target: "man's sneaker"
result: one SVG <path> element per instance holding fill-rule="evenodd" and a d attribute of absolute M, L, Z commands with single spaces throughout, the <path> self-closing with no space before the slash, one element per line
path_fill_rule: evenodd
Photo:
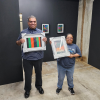
<path fill-rule="evenodd" d="M 57 94 L 59 94 L 59 93 L 62 89 L 57 88 L 56 91 Z"/>
<path fill-rule="evenodd" d="M 44 91 L 42 87 L 36 89 L 38 90 L 40 94 L 44 94 Z"/>
<path fill-rule="evenodd" d="M 68 89 L 73 96 L 75 93 L 73 89 L 74 88 L 68 88 Z"/>

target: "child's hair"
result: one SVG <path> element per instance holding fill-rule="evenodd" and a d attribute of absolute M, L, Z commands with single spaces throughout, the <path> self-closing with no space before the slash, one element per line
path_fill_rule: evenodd
<path fill-rule="evenodd" d="M 69 33 L 66 35 L 66 39 L 68 35 L 72 35 L 73 38 L 73 34 Z"/>

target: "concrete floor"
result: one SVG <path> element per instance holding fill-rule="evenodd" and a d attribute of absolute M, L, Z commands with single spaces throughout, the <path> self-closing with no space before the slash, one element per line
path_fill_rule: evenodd
<path fill-rule="evenodd" d="M 33 71 L 32 84 L 32 88 L 30 96 L 27 100 L 96 100 L 100 100 L 100 70 L 97 69 L 92 66 L 89 65 L 85 63 L 80 61 L 76 61 L 74 76 L 74 85 L 75 95 L 71 95 L 68 90 L 67 81 L 65 76 L 65 78 L 62 91 L 61 91 L 59 95 L 56 94 L 57 82 L 57 68 L 56 61 L 51 61 L 53 62 L 47 62 L 43 63 L 43 75 L 42 73 L 43 81 L 43 88 L 45 93 L 43 95 L 39 94 L 34 85 L 35 85 L 35 76 Z M 24 80 L 23 82 L 19 82 L 5 85 L 0 86 L 0 100 L 26 100 L 24 97 Z"/>

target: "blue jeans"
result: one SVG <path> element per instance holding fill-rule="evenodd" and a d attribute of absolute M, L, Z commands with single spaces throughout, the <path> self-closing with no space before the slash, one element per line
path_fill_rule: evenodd
<path fill-rule="evenodd" d="M 63 81 L 66 73 L 67 79 L 67 83 L 69 87 L 69 88 L 73 88 L 74 87 L 73 80 L 74 66 L 70 67 L 72 68 L 67 68 L 67 69 L 62 67 L 61 65 L 57 63 L 58 73 L 58 80 L 57 87 L 60 89 L 62 89 Z"/>

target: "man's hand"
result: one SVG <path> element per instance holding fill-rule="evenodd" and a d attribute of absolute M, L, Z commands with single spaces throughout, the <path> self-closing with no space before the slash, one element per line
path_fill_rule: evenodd
<path fill-rule="evenodd" d="M 72 58 L 75 56 L 71 54 L 69 54 L 71 55 L 67 57 Z"/>
<path fill-rule="evenodd" d="M 45 43 L 47 40 L 47 38 L 45 37 L 42 39 Z"/>
<path fill-rule="evenodd" d="M 23 39 L 19 39 L 21 40 L 16 41 L 16 44 L 20 46 L 21 44 L 25 42 L 25 40 Z"/>
<path fill-rule="evenodd" d="M 49 43 L 51 44 L 52 43 L 49 39 Z"/>
<path fill-rule="evenodd" d="M 25 42 L 25 39 L 20 39 L 20 42 L 21 44 Z"/>

